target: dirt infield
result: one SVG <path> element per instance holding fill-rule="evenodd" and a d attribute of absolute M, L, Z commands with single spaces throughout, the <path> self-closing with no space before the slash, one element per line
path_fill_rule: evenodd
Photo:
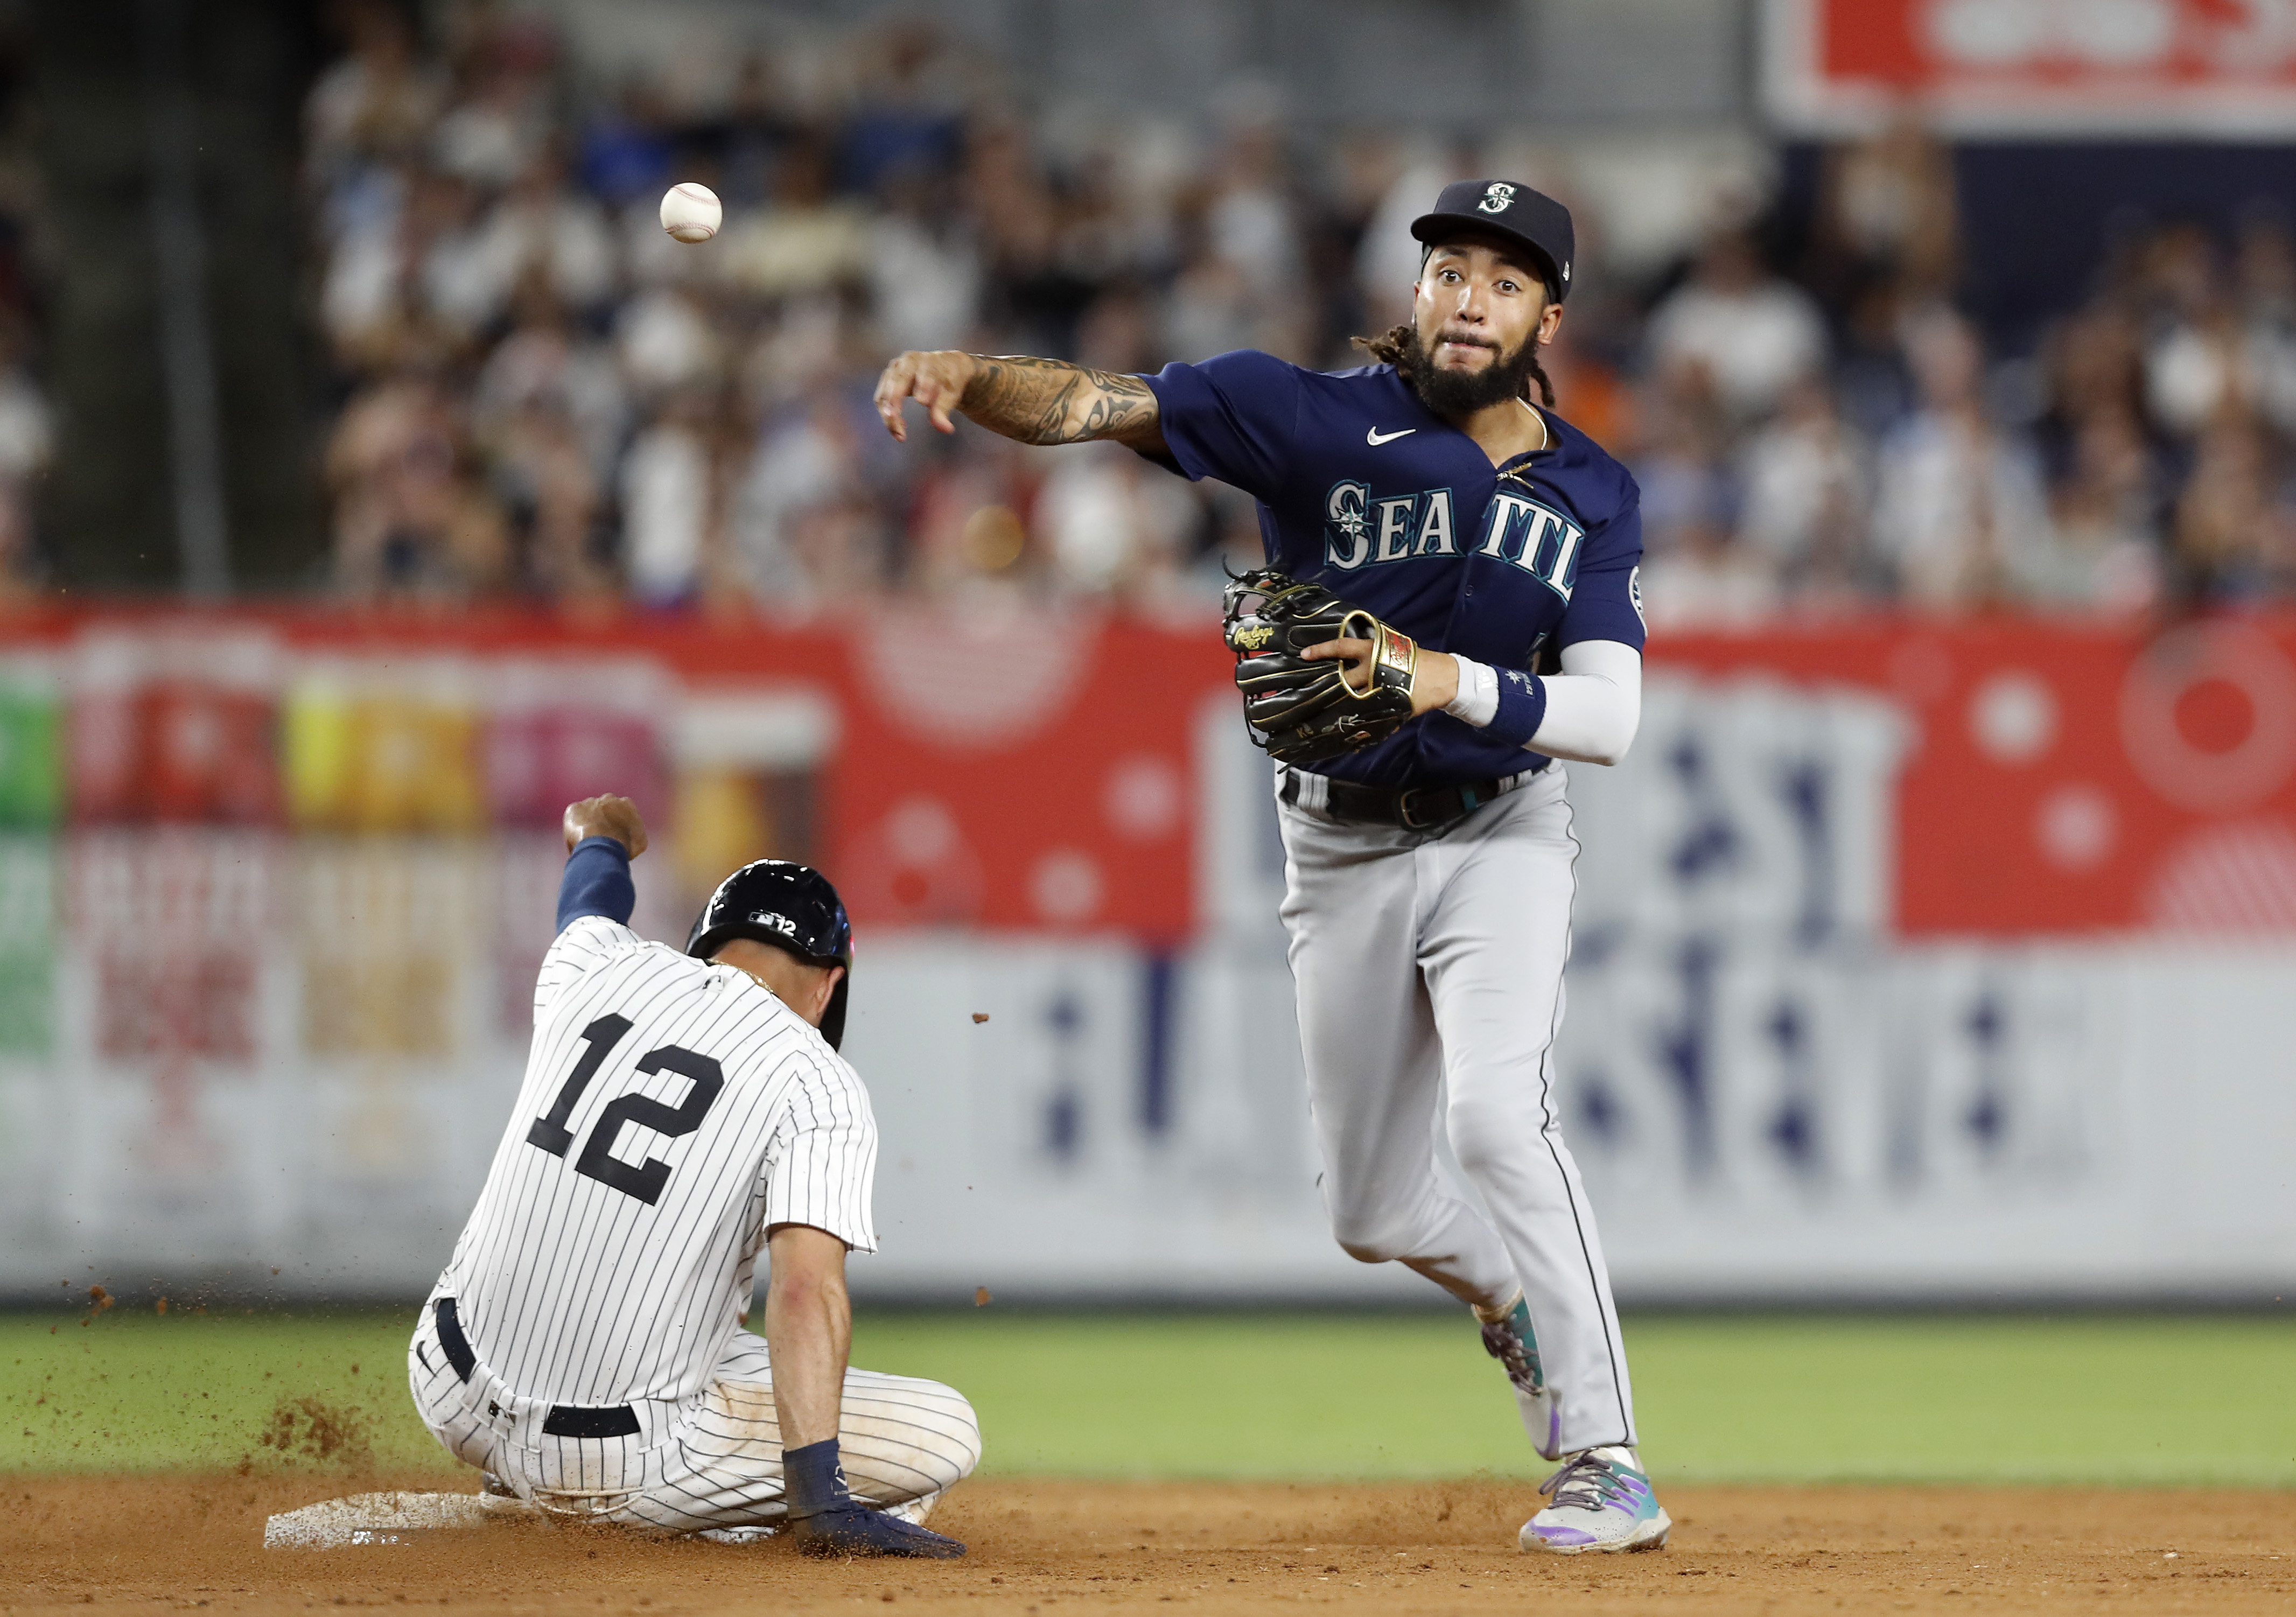
<path fill-rule="evenodd" d="M 1295 1609 L 1300 1603 L 1385 1613 L 1649 1612 L 1653 1599 L 1722 1613 L 2276 1611 L 2296 1609 L 2296 1494 L 1852 1487 L 1669 1489 L 1677 1530 L 1668 1550 L 1624 1557 L 1529 1558 L 1513 1549 L 1513 1531 L 1532 1501 L 1526 1488 L 1482 1482 L 1413 1486 L 973 1482 L 958 1490 L 933 1523 L 968 1540 L 973 1553 L 961 1564 L 813 1563 L 777 1547 L 641 1540 L 605 1531 L 506 1524 L 407 1546 L 317 1552 L 261 1549 L 266 1515 L 343 1492 L 439 1485 L 436 1475 L 345 1477 L 326 1471 L 220 1478 L 0 1478 L 0 1607 L 11 1612 L 179 1609 L 269 1613 L 330 1606 L 439 1605 L 467 1612 L 621 1613 L 647 1617 L 770 1608 L 777 1613 L 851 1612 L 855 1603 L 1035 1617 L 1176 1604 L 1207 1614 Z"/>

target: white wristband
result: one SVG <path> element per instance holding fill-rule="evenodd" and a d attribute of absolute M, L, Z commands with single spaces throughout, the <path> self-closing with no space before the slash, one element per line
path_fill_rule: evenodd
<path fill-rule="evenodd" d="M 1487 727 L 1496 717 L 1499 702 L 1496 671 L 1488 665 L 1452 653 L 1458 670 L 1456 694 L 1443 709 L 1447 714 L 1478 728 Z"/>

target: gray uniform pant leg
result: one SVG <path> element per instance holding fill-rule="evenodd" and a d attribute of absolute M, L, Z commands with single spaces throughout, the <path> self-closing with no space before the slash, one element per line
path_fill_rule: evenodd
<path fill-rule="evenodd" d="M 1576 853 L 1562 767 L 1556 764 L 1439 837 L 1336 821 L 1309 808 L 1281 807 L 1288 877 L 1284 909 L 1308 1088 L 1325 1170 L 1322 1188 L 1336 1237 L 1358 1259 L 1400 1260 L 1467 1301 L 1495 1305 L 1522 1286 L 1549 1382 L 1560 1395 L 1562 1449 L 1635 1441 L 1630 1385 L 1600 1243 L 1577 1169 L 1562 1137 L 1554 1098 L 1553 1044 L 1562 1017 Z M 1447 1090 L 1447 1137 L 1491 1219 L 1444 1193 L 1435 1171 L 1431 1128 L 1439 1074 Z"/>

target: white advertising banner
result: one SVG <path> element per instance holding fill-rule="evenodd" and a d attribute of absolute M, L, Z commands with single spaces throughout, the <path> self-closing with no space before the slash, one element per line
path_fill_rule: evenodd
<path fill-rule="evenodd" d="M 2274 1294 L 2296 1283 L 2296 950 L 2272 938 L 2200 945 L 2161 932 L 2092 941 L 1899 941 L 1890 927 L 1893 780 L 1916 739 L 1895 704 L 1823 686 L 1654 678 L 1642 738 L 1622 767 L 1570 770 L 1584 848 L 1561 1063 L 1562 1110 L 1626 1301 Z M 523 1057 L 526 994 L 547 934 L 559 850 L 549 833 L 331 839 L 251 832 L 114 830 L 0 841 L 0 1290 L 23 1297 L 100 1278 L 116 1290 L 407 1296 L 441 1265 L 503 1129 Z M 1199 743 L 1201 935 L 1162 955 L 1121 940 L 882 928 L 861 936 L 848 1051 L 873 1090 L 883 1134 L 877 1208 L 884 1250 L 855 1266 L 862 1294 L 962 1301 L 981 1286 L 1004 1298 L 1433 1299 L 1411 1275 L 1347 1260 L 1324 1233 L 1275 905 L 1281 881 L 1264 762 L 1242 744 L 1225 702 L 1208 710 Z M 674 940 L 667 847 L 639 864 L 642 931 Z"/>

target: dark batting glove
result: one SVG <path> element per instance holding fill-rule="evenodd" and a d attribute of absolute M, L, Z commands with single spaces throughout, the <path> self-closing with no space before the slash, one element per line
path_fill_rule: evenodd
<path fill-rule="evenodd" d="M 783 1453 L 784 1488 L 790 1534 L 803 1553 L 813 1555 L 889 1556 L 951 1559 L 965 1555 L 964 1544 L 857 1502 L 850 1495 L 840 1460 L 838 1441 L 832 1439 Z"/>

